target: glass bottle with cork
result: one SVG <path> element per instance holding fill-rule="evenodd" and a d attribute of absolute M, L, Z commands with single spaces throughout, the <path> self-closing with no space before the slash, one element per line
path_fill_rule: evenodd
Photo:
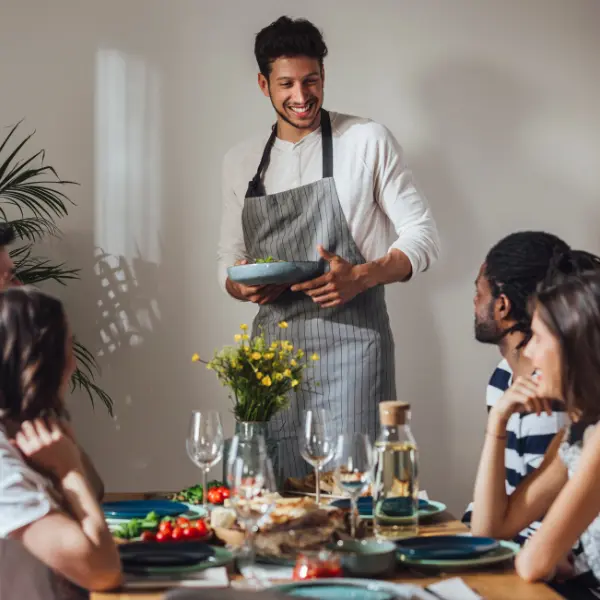
<path fill-rule="evenodd" d="M 410 428 L 410 404 L 399 401 L 384 401 L 379 404 L 380 420 L 380 433 L 375 445 L 377 463 L 373 494 L 374 533 L 377 538 L 393 540 L 416 536 L 418 532 L 419 489 L 418 480 L 418 456 L 416 442 Z"/>

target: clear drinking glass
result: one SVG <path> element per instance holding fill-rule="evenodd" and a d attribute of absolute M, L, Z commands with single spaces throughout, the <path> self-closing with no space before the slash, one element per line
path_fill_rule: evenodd
<path fill-rule="evenodd" d="M 300 440 L 300 449 L 302 457 L 315 468 L 316 490 L 316 501 L 318 505 L 320 501 L 320 476 L 322 467 L 333 458 L 335 447 L 335 438 L 331 418 L 325 409 L 305 410 L 304 412 L 302 436 Z"/>
<path fill-rule="evenodd" d="M 276 483 L 271 460 L 267 457 L 265 452 L 256 452 L 242 451 L 230 462 L 228 479 L 231 483 L 231 503 L 236 513 L 238 521 L 243 525 L 246 533 L 244 546 L 238 561 L 247 584 L 252 587 L 262 587 L 262 582 L 255 576 L 253 568 L 255 557 L 254 537 L 260 526 L 268 516 L 275 506 Z"/>
<path fill-rule="evenodd" d="M 344 433 L 339 436 L 336 449 L 334 479 L 338 487 L 342 489 L 350 498 L 351 504 L 351 536 L 356 538 L 357 512 L 357 500 L 366 489 L 373 479 L 373 472 L 375 464 L 375 455 L 374 450 L 367 435 L 359 433 Z"/>
<path fill-rule="evenodd" d="M 193 411 L 190 419 L 188 436 L 186 442 L 186 449 L 189 457 L 201 470 L 202 475 L 203 507 L 208 510 L 206 478 L 208 471 L 221 460 L 223 452 L 224 436 L 220 416 L 217 411 Z"/>

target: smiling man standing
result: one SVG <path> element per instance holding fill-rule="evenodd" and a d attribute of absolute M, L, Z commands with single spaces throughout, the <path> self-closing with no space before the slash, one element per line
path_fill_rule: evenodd
<path fill-rule="evenodd" d="M 366 432 L 373 442 L 377 429 L 379 401 L 396 398 L 394 347 L 384 295 L 384 284 L 406 281 L 428 268 L 439 255 L 438 232 L 426 202 L 416 189 L 397 141 L 385 127 L 367 119 L 323 110 L 325 42 L 317 28 L 307 20 L 282 17 L 258 33 L 255 42 L 259 87 L 275 108 L 276 121 L 270 134 L 242 143 L 226 154 L 223 170 L 224 201 L 219 253 L 219 272 L 222 285 L 232 297 L 260 305 L 253 329 L 261 325 L 268 339 L 281 336 L 276 324 L 284 319 L 289 325 L 286 335 L 294 345 L 322 357 L 310 377 L 319 386 L 297 392 L 289 409 L 274 419 L 270 433 L 279 442 L 284 476 L 302 476 L 309 468 L 299 454 L 298 432 L 301 428 L 303 409 L 327 409 L 336 435 L 344 431 Z M 227 279 L 228 266 L 268 255 L 280 260 L 323 261 L 325 273 L 314 280 L 291 286 L 247 287 Z"/>

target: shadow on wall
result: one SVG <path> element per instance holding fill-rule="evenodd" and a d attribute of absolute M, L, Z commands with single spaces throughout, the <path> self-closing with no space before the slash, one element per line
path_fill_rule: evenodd
<path fill-rule="evenodd" d="M 175 436 L 181 439 L 181 423 L 174 419 L 171 401 L 182 366 L 180 358 L 173 350 L 174 335 L 181 335 L 182 324 L 177 322 L 176 314 L 180 309 L 171 297 L 167 303 L 162 296 L 168 277 L 163 266 L 135 256 L 131 259 L 107 254 L 97 248 L 92 252 L 92 235 L 82 237 L 77 243 L 71 234 L 68 243 L 80 252 L 78 263 L 83 273 L 94 274 L 85 278 L 84 290 L 77 295 L 78 304 L 69 308 L 82 327 L 86 339 L 93 340 L 89 347 L 96 355 L 102 368 L 102 385 L 108 385 L 114 401 L 114 430 L 99 423 L 97 429 L 87 427 L 88 442 L 95 450 L 94 454 L 111 488 L 123 490 L 150 489 L 157 478 L 151 474 L 170 469 L 162 443 L 157 443 L 156 432 L 163 434 L 165 440 Z M 119 470 L 110 467 L 117 462 L 126 462 Z M 139 473 L 139 481 L 132 480 L 131 473 Z M 103 420 L 101 414 L 93 414 L 91 418 Z M 87 264 L 81 257 L 91 257 Z M 164 314 L 165 306 L 169 308 L 170 313 Z M 82 251 L 88 245 L 90 252 Z"/>

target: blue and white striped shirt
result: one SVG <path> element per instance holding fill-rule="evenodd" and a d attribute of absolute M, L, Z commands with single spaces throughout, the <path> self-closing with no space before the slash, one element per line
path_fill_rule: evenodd
<path fill-rule="evenodd" d="M 553 405 L 553 411 L 551 415 L 543 413 L 539 416 L 534 413 L 516 413 L 511 416 L 507 424 L 507 435 L 505 455 L 505 481 L 507 494 L 511 494 L 523 479 L 541 465 L 545 452 L 555 436 L 569 421 L 562 405 Z M 503 359 L 492 374 L 487 387 L 486 400 L 488 411 L 493 407 L 512 383 L 512 371 L 507 361 Z M 540 522 L 536 521 L 519 533 L 515 539 L 518 543 L 522 544 L 540 527 Z M 463 517 L 463 522 L 470 522 L 472 509 L 471 503 Z"/>

